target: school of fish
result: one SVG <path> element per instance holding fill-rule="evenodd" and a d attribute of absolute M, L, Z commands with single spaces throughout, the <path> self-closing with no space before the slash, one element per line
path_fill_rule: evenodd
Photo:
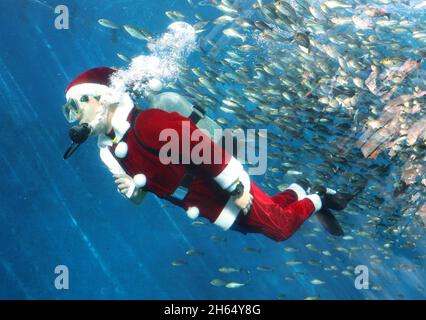
<path fill-rule="evenodd" d="M 200 8 L 215 10 L 216 18 L 207 20 L 199 13 L 189 17 L 178 11 L 168 11 L 164 14 L 173 21 L 186 21 L 193 25 L 197 33 L 199 44 L 194 63 L 181 66 L 181 74 L 177 82 L 169 84 L 167 89 L 183 93 L 202 107 L 224 127 L 268 129 L 268 170 L 264 176 L 254 178 L 270 195 L 284 189 L 297 178 L 304 177 L 334 189 L 355 194 L 355 198 L 345 210 L 336 214 L 345 231 L 345 236 L 338 241 L 325 233 L 317 224 L 308 224 L 299 232 L 311 243 L 298 247 L 283 244 L 287 260 L 282 265 L 289 269 L 282 281 L 292 281 L 303 275 L 293 271 L 303 263 L 319 268 L 332 278 L 353 277 L 357 259 L 368 259 L 373 274 L 378 273 L 384 260 L 391 260 L 395 252 L 413 251 L 411 264 L 396 263 L 392 269 L 412 273 L 425 272 L 426 194 L 426 70 L 424 60 L 426 56 L 426 0 L 410 5 L 409 1 L 383 0 L 327 0 L 323 1 L 291 0 L 283 1 L 239 0 L 206 1 L 186 0 L 195 13 Z M 137 39 L 147 41 L 153 36 L 139 27 L 124 24 L 122 31 Z M 213 279 L 211 285 L 237 290 L 250 282 Z M 219 274 L 230 276 L 249 272 L 240 266 L 223 266 L 218 269 Z M 278 268 L 260 263 L 252 272 L 276 273 Z M 327 279 L 311 275 L 309 282 L 316 287 L 323 287 Z M 99 24 L 112 30 L 120 27 L 109 19 L 100 19 Z M 226 242 L 226 235 L 209 235 L 210 239 L 219 245 Z M 250 254 L 262 254 L 260 249 L 245 246 L 241 251 Z M 201 257 L 203 252 L 189 247 L 186 256 Z M 172 266 L 183 267 L 189 262 L 181 258 L 172 262 Z M 313 259 L 302 260 L 297 257 L 303 251 L 309 252 Z M 132 61 L 127 55 L 118 52 L 117 56 L 125 62 Z M 193 226 L 200 227 L 206 225 L 203 221 L 194 221 Z M 346 262 L 347 268 L 337 268 L 337 262 Z M 360 238 L 370 240 L 372 244 L 358 243 Z M 379 284 L 370 288 L 375 291 L 384 290 Z M 424 286 L 419 284 L 417 291 L 424 292 Z M 323 242 L 335 249 L 322 248 Z M 320 299 L 319 295 L 306 299 Z"/>

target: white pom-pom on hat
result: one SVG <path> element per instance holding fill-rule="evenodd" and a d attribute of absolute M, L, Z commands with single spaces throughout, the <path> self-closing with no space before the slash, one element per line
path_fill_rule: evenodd
<path fill-rule="evenodd" d="M 126 157 L 128 151 L 128 147 L 127 143 L 123 142 L 120 142 L 116 147 L 114 152 L 117 157 L 121 159 Z"/>
<path fill-rule="evenodd" d="M 142 188 L 146 185 L 147 179 L 145 175 L 143 174 L 138 174 L 133 177 L 133 180 L 137 189 Z"/>
<path fill-rule="evenodd" d="M 198 218 L 200 213 L 198 208 L 196 207 L 189 207 L 186 212 L 188 217 L 192 219 L 194 219 Z"/>
<path fill-rule="evenodd" d="M 163 86 L 162 82 L 158 79 L 151 79 L 148 83 L 150 90 L 155 91 L 157 92 L 162 90 Z"/>

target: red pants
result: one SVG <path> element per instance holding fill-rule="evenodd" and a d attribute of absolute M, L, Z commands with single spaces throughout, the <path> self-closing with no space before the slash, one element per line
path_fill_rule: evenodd
<path fill-rule="evenodd" d="M 253 204 L 247 216 L 241 213 L 232 229 L 245 233 L 261 233 L 270 238 L 276 241 L 282 241 L 287 239 L 293 235 L 300 227 L 316 210 L 312 200 L 307 198 L 299 200 L 295 191 L 289 189 L 270 197 L 251 181 L 251 193 L 253 196 Z"/>

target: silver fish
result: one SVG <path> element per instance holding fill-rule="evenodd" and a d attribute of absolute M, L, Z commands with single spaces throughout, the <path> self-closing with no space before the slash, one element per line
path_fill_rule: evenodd
<path fill-rule="evenodd" d="M 110 20 L 106 19 L 99 19 L 98 22 L 101 26 L 112 29 L 117 29 L 120 27 L 117 24 Z"/>

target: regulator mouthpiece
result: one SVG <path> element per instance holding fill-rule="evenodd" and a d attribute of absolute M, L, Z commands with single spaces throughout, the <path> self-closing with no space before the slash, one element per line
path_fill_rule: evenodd
<path fill-rule="evenodd" d="M 65 160 L 71 157 L 74 152 L 78 149 L 78 147 L 88 139 L 92 131 L 90 127 L 87 123 L 83 123 L 83 124 L 72 127 L 69 131 L 69 136 L 72 142 L 68 149 L 66 151 L 64 155 Z"/>

